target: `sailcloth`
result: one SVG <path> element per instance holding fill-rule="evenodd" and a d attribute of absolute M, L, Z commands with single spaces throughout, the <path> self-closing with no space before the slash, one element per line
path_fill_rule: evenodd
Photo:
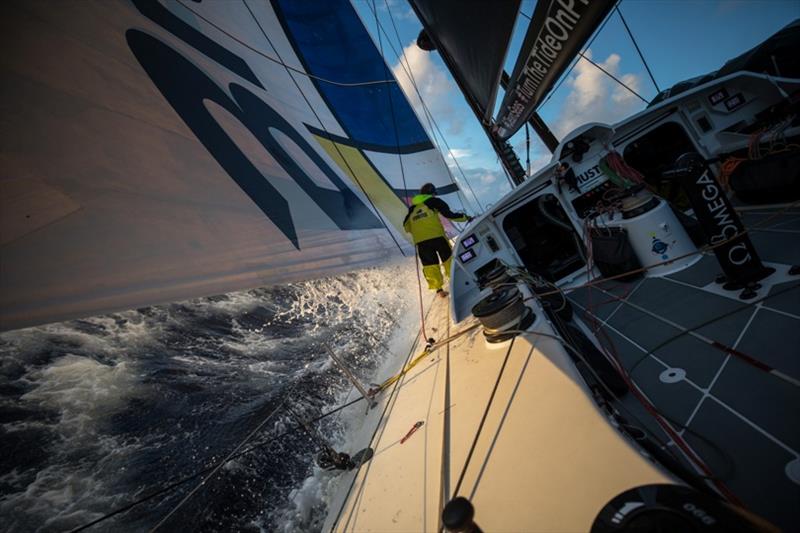
<path fill-rule="evenodd" d="M 3 82 L 0 200 L 0 329 L 7 329 L 269 284 L 322 276 L 381 262 L 411 248 L 402 229 L 406 198 L 430 181 L 452 202 L 457 193 L 446 167 L 354 9 L 346 0 L 319 2 L 266 1 L 209 2 L 141 0 L 64 3 L 11 1 L 2 4 Z"/>

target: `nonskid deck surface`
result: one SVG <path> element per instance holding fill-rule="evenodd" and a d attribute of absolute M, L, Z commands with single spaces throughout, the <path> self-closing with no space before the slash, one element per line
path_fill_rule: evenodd
<path fill-rule="evenodd" d="M 456 494 L 469 498 L 476 508 L 476 523 L 486 531 L 588 531 L 597 513 L 613 497 L 627 489 L 644 484 L 674 482 L 669 475 L 641 456 L 637 449 L 610 425 L 588 394 L 582 380 L 558 341 L 535 333 L 554 333 L 542 318 L 524 335 L 495 346 L 487 345 L 479 328 L 430 354 L 403 378 L 390 399 L 370 445 L 376 450 L 373 459 L 346 483 L 347 500 L 331 502 L 331 514 L 325 528 L 340 531 L 439 531 L 442 506 Z M 440 340 L 470 325 L 469 320 L 455 326 L 450 323 L 447 300 L 437 299 L 427 321 L 428 334 Z M 417 422 L 423 423 L 405 442 L 400 442 Z"/>
<path fill-rule="evenodd" d="M 589 327 L 599 330 L 599 340 L 616 354 L 636 384 L 713 472 L 748 508 L 790 531 L 800 523 L 800 478 L 800 387 L 800 277 L 788 275 L 789 266 L 800 264 L 800 208 L 787 210 L 767 209 L 744 212 L 741 217 L 764 264 L 776 268 L 776 273 L 765 280 L 756 298 L 746 301 L 737 298 L 740 291 L 726 292 L 714 281 L 721 270 L 713 255 L 704 255 L 696 265 L 663 278 L 642 278 L 626 283 L 610 281 L 590 289 L 580 289 L 568 295 Z M 640 418 L 676 450 L 673 443 L 652 417 L 646 414 L 632 397 L 625 402 L 642 413 Z M 746 361 L 748 356 L 765 365 Z"/>

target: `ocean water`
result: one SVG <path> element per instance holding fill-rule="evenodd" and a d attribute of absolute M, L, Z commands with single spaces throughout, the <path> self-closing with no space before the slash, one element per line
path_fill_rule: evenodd
<path fill-rule="evenodd" d="M 0 531 L 62 531 L 72 529 L 219 461 L 267 417 L 272 416 L 252 442 L 264 442 L 294 426 L 297 416 L 308 420 L 356 396 L 350 383 L 332 363 L 324 347 L 329 344 L 365 384 L 399 367 L 416 335 L 419 317 L 417 287 L 412 260 L 321 280 L 257 289 L 8 332 L 0 334 Z M 313 425 L 312 432 L 294 431 L 228 463 L 166 523 L 163 530 L 316 531 L 322 526 L 336 473 L 320 471 L 313 462 L 321 439 L 348 453 L 348 430 L 365 410 L 358 405 Z M 156 525 L 201 478 L 94 527 L 87 531 L 140 531 Z"/>

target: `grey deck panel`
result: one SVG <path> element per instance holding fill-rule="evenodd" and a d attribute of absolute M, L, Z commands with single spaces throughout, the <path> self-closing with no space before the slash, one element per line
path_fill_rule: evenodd
<path fill-rule="evenodd" d="M 787 316 L 764 309 L 757 313 L 738 346 L 738 350 L 799 380 L 800 380 L 800 326 L 798 320 Z"/>
<path fill-rule="evenodd" d="M 800 523 L 800 485 L 790 480 L 784 469 L 800 449 L 800 389 L 726 352 L 726 345 L 800 380 L 800 279 L 771 287 L 766 301 L 760 305 L 716 294 L 705 289 L 718 290 L 713 284 L 721 269 L 713 254 L 707 254 L 691 267 L 663 278 L 650 278 L 630 284 L 610 282 L 592 290 L 595 320 L 606 321 L 605 332 L 612 342 L 618 359 L 630 370 L 632 379 L 676 430 L 684 429 L 684 438 L 709 466 L 750 509 L 789 531 Z M 746 224 L 782 230 L 753 232 L 750 236 L 763 262 L 800 265 L 800 233 L 791 233 L 800 227 L 800 216 L 766 219 L 771 215 L 749 214 L 743 218 Z M 646 428 L 658 438 L 668 442 L 667 434 L 631 393 L 619 402 L 636 418 L 635 423 Z M 632 285 L 637 289 L 628 295 L 629 301 L 681 327 L 676 328 L 629 305 L 610 301 L 600 288 L 623 298 Z M 686 381 L 666 384 L 658 378 L 665 368 L 661 363 L 686 370 Z M 589 290 L 583 289 L 569 294 L 579 316 L 586 316 Z M 724 346 L 715 346 L 682 330 L 687 328 Z"/>
<path fill-rule="evenodd" d="M 605 281 L 594 287 L 582 288 L 568 293 L 568 297 L 584 308 L 591 308 L 595 317 L 601 320 L 604 320 L 619 307 L 620 303 L 614 297 L 622 298 L 634 291 L 644 279 L 640 278 L 629 282 L 621 282 L 613 280 L 609 281 Z"/>
<path fill-rule="evenodd" d="M 736 358 L 731 356 L 710 393 L 795 450 L 800 449 L 800 398 L 797 387 L 759 370 Z"/>
<path fill-rule="evenodd" d="M 681 270 L 672 274 L 667 277 L 690 284 L 697 287 L 703 287 L 714 281 L 717 276 L 722 272 L 720 266 L 713 254 L 704 254 L 700 260 L 689 268 Z"/>
<path fill-rule="evenodd" d="M 800 281 L 795 281 L 777 285 L 772 287 L 768 295 L 768 300 L 763 303 L 766 307 L 800 316 L 800 289 Z"/>
<path fill-rule="evenodd" d="M 676 368 L 680 368 L 686 371 L 686 376 L 700 387 L 707 388 L 711 383 L 719 367 L 726 357 L 724 352 L 700 340 L 689 335 L 683 335 L 666 345 L 654 351 L 654 355 Z"/>
<path fill-rule="evenodd" d="M 762 261 L 780 263 L 790 265 L 795 265 L 800 264 L 800 234 L 763 232 L 752 232 L 750 236 L 751 241 L 755 247 Z"/>
<path fill-rule="evenodd" d="M 670 321 L 688 329 L 696 328 L 714 318 L 722 316 L 741 308 L 745 307 L 746 303 L 726 298 L 662 279 L 654 278 L 648 280 L 631 296 L 630 301 Z M 708 326 L 713 332 L 719 341 L 727 344 L 734 343 L 740 331 L 738 321 L 727 316 Z"/>
<path fill-rule="evenodd" d="M 740 217 L 744 225 L 754 231 L 761 229 L 777 229 L 800 230 L 800 214 L 795 210 L 791 210 L 777 217 L 774 213 L 767 214 L 766 212 L 745 213 L 741 213 Z"/>
<path fill-rule="evenodd" d="M 774 443 L 713 400 L 706 400 L 689 427 L 704 439 L 687 432 L 685 436 L 688 443 L 702 454 L 704 460 L 709 466 L 744 503 L 747 508 L 768 518 L 787 531 L 795 530 L 800 521 L 800 486 L 791 481 L 785 474 L 786 464 L 793 459 L 793 455 Z M 725 453 L 722 457 L 719 450 Z M 709 440 L 714 446 L 708 445 Z"/>

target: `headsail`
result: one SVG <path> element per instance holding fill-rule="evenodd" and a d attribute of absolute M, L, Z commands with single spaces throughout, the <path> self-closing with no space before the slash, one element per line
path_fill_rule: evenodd
<path fill-rule="evenodd" d="M 456 191 L 441 155 L 437 153 L 350 3 L 344 0 L 308 3 L 282 1 L 230 3 L 136 0 L 71 4 L 4 2 L 2 18 L 4 79 L 0 247 L 0 330 L 272 283 L 320 276 L 378 262 L 408 245 L 400 226 L 405 210 L 403 199 L 428 180 L 445 193 Z"/>

